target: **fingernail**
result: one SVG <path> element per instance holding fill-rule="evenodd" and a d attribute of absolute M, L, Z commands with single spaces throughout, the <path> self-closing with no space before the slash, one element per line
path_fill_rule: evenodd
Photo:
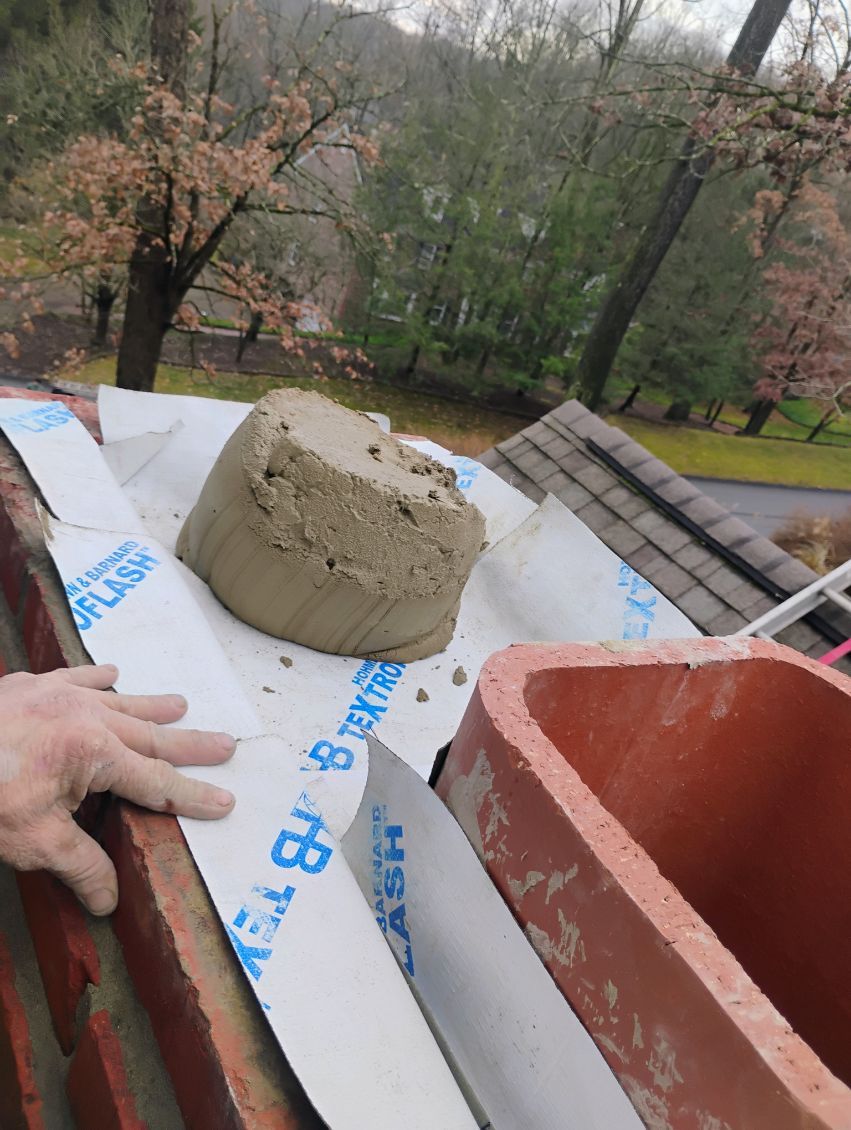
<path fill-rule="evenodd" d="M 235 798 L 230 792 L 220 789 L 216 789 L 214 795 L 215 802 L 222 807 L 230 807 L 234 802 Z"/>
<path fill-rule="evenodd" d="M 178 709 L 186 710 L 188 706 L 188 702 L 184 696 L 178 694 L 170 695 L 175 705 Z"/>
<path fill-rule="evenodd" d="M 221 748 L 228 752 L 233 752 L 236 747 L 236 741 L 233 736 L 222 732 L 215 735 L 216 742 L 219 744 Z"/>
<path fill-rule="evenodd" d="M 93 915 L 100 916 L 104 916 L 110 914 L 115 908 L 117 904 L 117 898 L 114 892 L 107 889 L 100 889 L 87 898 L 87 902 L 88 908 Z"/>

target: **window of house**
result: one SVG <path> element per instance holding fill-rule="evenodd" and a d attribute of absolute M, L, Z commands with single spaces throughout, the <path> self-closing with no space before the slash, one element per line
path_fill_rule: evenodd
<path fill-rule="evenodd" d="M 427 213 L 431 219 L 438 223 L 442 222 L 444 215 L 444 208 L 449 198 L 448 194 L 437 189 L 427 187 L 422 190 L 423 199 Z"/>
<path fill-rule="evenodd" d="M 418 251 L 416 264 L 419 269 L 424 270 L 428 270 L 434 263 L 438 250 L 438 246 L 430 243 L 420 243 Z"/>

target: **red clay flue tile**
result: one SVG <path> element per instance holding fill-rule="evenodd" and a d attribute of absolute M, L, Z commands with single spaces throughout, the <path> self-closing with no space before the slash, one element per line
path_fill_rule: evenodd
<path fill-rule="evenodd" d="M 486 664 L 437 784 L 545 964 L 595 1040 L 647 1125 L 655 1130 L 847 1130 L 851 1125 L 851 985 L 846 970 L 851 932 L 851 791 L 847 742 L 851 727 L 851 680 L 779 645 L 758 640 L 708 639 L 638 645 L 521 645 L 496 654 Z"/>

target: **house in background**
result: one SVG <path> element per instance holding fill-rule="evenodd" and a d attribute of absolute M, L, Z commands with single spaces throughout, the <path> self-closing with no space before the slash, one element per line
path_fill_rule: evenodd
<path fill-rule="evenodd" d="M 358 154 L 349 142 L 350 132 L 345 125 L 331 133 L 325 143 L 314 146 L 297 163 L 292 175 L 290 203 L 305 210 L 305 214 L 284 217 L 289 240 L 286 253 L 293 291 L 298 299 L 314 305 L 336 325 L 340 324 L 346 307 L 361 285 L 357 270 L 355 250 L 351 240 L 339 223 L 340 213 L 350 208 L 357 192 L 363 183 Z M 313 331 L 322 328 L 318 325 L 301 325 L 304 330 Z"/>

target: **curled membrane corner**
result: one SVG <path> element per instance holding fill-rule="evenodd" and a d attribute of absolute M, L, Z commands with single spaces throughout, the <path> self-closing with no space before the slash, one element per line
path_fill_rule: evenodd
<path fill-rule="evenodd" d="M 103 444 L 100 450 L 104 460 L 119 484 L 124 485 L 161 452 L 171 439 L 185 427 L 183 420 L 178 417 L 165 431 L 157 432 L 151 431 Z"/>
<path fill-rule="evenodd" d="M 391 424 L 389 416 L 382 413 L 371 412 L 367 411 L 364 414 L 375 422 L 379 426 L 380 430 L 388 434 L 391 432 Z"/>
<path fill-rule="evenodd" d="M 368 771 L 368 755 L 365 751 L 350 769 L 329 768 L 324 770 L 305 763 L 307 759 L 303 757 L 299 768 L 298 784 L 321 816 L 326 829 L 339 844 L 359 813 L 367 787 Z M 267 734 L 262 736 L 262 741 L 279 740 L 276 735 Z M 239 744 L 242 750 L 248 742 L 260 739 L 245 739 Z"/>
<path fill-rule="evenodd" d="M 38 520 L 47 545 L 51 544 L 54 541 L 53 516 L 45 505 L 37 495 L 34 500 Z"/>

